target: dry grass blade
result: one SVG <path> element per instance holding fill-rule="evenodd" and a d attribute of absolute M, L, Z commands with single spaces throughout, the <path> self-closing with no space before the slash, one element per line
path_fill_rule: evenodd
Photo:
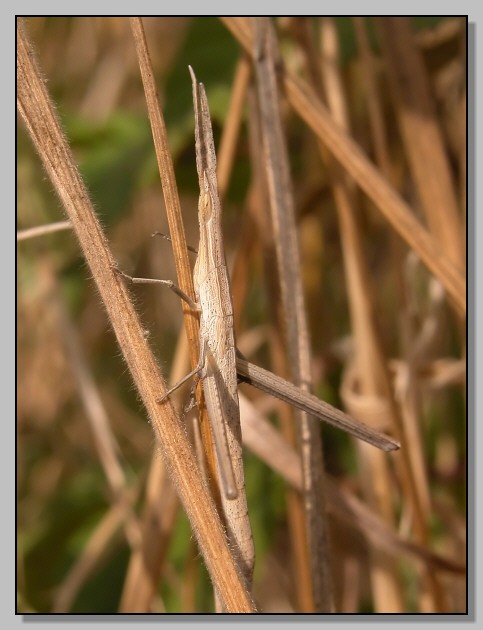
<path fill-rule="evenodd" d="M 395 18 L 375 18 L 388 69 L 388 75 L 405 149 L 420 202 L 431 231 L 453 264 L 464 271 L 465 259 L 459 212 L 449 164 L 430 89 L 429 80 L 421 53 L 418 49 L 408 18 L 399 17 Z"/>
<path fill-rule="evenodd" d="M 148 414 L 172 478 L 189 517 L 210 574 L 220 596 L 228 611 L 251 612 L 254 608 L 243 587 L 242 579 L 238 574 L 213 502 L 202 480 L 183 426 L 169 401 L 162 406 L 156 401 L 167 389 L 150 350 L 124 284 L 113 270 L 114 261 L 84 185 L 76 168 L 71 150 L 68 146 L 34 58 L 34 54 L 20 19 L 17 28 L 17 100 L 18 108 L 50 179 L 71 221 L 105 307 L 124 357 Z"/>
<path fill-rule="evenodd" d="M 61 221 L 59 222 L 51 223 L 46 225 L 23 229 L 18 231 L 16 238 L 17 242 L 34 238 L 61 231 L 73 229 L 70 221 Z"/>
<path fill-rule="evenodd" d="M 143 25 L 141 18 L 130 18 L 131 25 L 141 72 L 156 154 L 172 241 L 179 286 L 183 292 L 196 302 L 190 265 L 179 198 L 172 159 L 170 154 L 166 129 L 160 105 Z M 197 388 L 196 392 L 203 443 L 212 482 L 213 495 L 218 498 L 216 486 L 216 465 L 210 426 L 201 388 Z M 193 312 L 186 303 L 182 300 L 186 332 L 189 342 L 189 347 L 192 369 L 198 364 L 199 352 L 199 325 L 198 314 Z"/>
<path fill-rule="evenodd" d="M 459 313 L 466 314 L 466 281 L 460 270 L 446 258 L 444 253 L 428 232 L 415 217 L 412 210 L 382 176 L 358 146 L 333 120 L 312 89 L 305 83 L 286 70 L 282 68 L 281 77 L 288 100 L 297 112 L 372 201 L 397 232 L 418 255 L 431 272 L 438 278 L 453 299 Z M 251 53 L 253 42 L 251 23 L 247 18 L 221 18 L 247 52 Z"/>
<path fill-rule="evenodd" d="M 300 257 L 298 248 L 293 197 L 291 186 L 287 151 L 282 132 L 275 73 L 275 35 L 267 18 L 257 19 L 254 54 L 262 131 L 263 146 L 266 166 L 272 223 L 277 256 L 277 263 L 283 309 L 283 322 L 293 382 L 308 391 L 311 380 L 311 366 L 305 308 L 300 272 Z M 316 612 L 333 612 L 332 580 L 330 574 L 327 525 L 325 518 L 326 509 L 324 504 L 323 481 L 324 474 L 319 429 L 316 420 L 304 412 L 298 412 L 297 429 L 299 433 L 304 486 L 305 515 L 311 567 L 313 596 Z"/>
<path fill-rule="evenodd" d="M 193 284 L 179 198 L 172 159 L 170 154 L 166 130 L 157 92 L 155 81 L 141 18 L 131 18 L 130 21 L 139 61 L 154 144 L 163 191 L 173 247 L 179 286 L 192 300 L 196 301 Z M 185 320 L 193 367 L 197 364 L 199 352 L 199 331 L 197 314 L 192 312 L 186 302 L 182 301 L 182 306 L 186 316 Z"/>

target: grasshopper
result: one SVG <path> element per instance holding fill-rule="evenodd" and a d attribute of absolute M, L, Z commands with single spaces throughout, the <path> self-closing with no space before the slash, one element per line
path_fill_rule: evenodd
<path fill-rule="evenodd" d="M 193 69 L 189 67 L 192 80 L 195 118 L 196 159 L 200 193 L 198 209 L 200 240 L 193 276 L 197 302 L 195 303 L 171 281 L 139 278 L 133 278 L 119 271 L 122 276 L 135 283 L 161 283 L 172 289 L 194 309 L 200 312 L 200 358 L 197 367 L 170 389 L 160 402 L 192 376 L 197 375 L 202 379 L 204 397 L 212 429 L 222 491 L 222 502 L 229 536 L 234 546 L 249 586 L 254 562 L 254 550 L 245 496 L 239 404 L 237 386 L 238 378 L 385 451 L 391 451 L 400 447 L 397 441 L 369 427 L 289 382 L 245 360 L 236 349 L 231 291 L 224 250 L 221 220 L 221 210 L 216 173 L 216 157 L 207 98 L 203 85 L 197 82 Z"/>

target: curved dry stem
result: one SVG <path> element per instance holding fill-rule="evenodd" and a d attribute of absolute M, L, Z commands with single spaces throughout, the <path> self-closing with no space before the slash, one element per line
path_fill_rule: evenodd
<path fill-rule="evenodd" d="M 20 19 L 17 26 L 17 100 L 18 108 L 50 179 L 64 206 L 78 238 L 137 389 L 148 413 L 166 463 L 191 523 L 216 589 L 227 610 L 233 612 L 253 612 L 254 606 L 246 592 L 235 565 L 213 503 L 201 476 L 183 426 L 169 400 L 160 406 L 156 401 L 167 389 L 147 342 L 123 281 L 114 271 L 115 263 L 64 135 L 34 58 L 34 53 Z"/>

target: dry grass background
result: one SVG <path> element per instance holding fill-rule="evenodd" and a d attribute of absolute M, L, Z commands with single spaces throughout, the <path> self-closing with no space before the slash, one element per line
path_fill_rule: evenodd
<path fill-rule="evenodd" d="M 314 564 L 313 544 L 325 524 L 314 524 L 301 497 L 302 476 L 296 450 L 300 439 L 288 409 L 244 385 L 247 497 L 257 553 L 253 596 L 262 612 L 333 610 L 340 612 L 464 612 L 466 608 L 465 252 L 466 182 L 466 23 L 460 19 L 280 19 L 274 21 L 284 68 L 278 71 L 283 142 L 288 148 L 291 180 L 282 197 L 296 209 L 302 285 L 310 343 L 309 366 L 315 393 L 364 421 L 397 436 L 403 445 L 399 454 L 382 454 L 331 429 L 309 429 L 312 454 L 323 450 L 325 477 L 310 492 L 328 518 L 328 553 Z M 198 549 L 112 331 L 79 246 L 71 231 L 64 229 L 18 242 L 18 459 L 18 612 L 205 612 L 213 609 L 212 591 L 202 556 L 212 572 L 229 573 L 223 559 L 210 561 Z M 203 18 L 148 18 L 143 23 L 165 119 L 188 243 L 197 245 L 197 197 L 189 62 L 206 86 L 218 144 L 218 175 L 224 206 L 225 245 L 231 270 L 238 345 L 247 356 L 277 373 L 291 375 L 293 361 L 284 354 L 283 289 L 278 283 L 266 180 L 270 165 L 262 149 L 256 80 L 265 77 L 261 59 L 254 68 L 242 51 L 250 48 L 252 20 Z M 176 279 L 171 246 L 149 236 L 168 227 L 132 32 L 125 18 L 35 18 L 26 20 L 26 30 L 114 256 L 121 268 L 138 276 Z M 174 382 L 190 368 L 179 300 L 160 288 L 128 288 L 163 373 Z M 61 206 L 19 117 L 17 174 L 19 231 L 65 219 Z M 261 432 L 260 414 L 271 419 L 278 432 Z M 181 392 L 174 403 L 182 410 Z"/>

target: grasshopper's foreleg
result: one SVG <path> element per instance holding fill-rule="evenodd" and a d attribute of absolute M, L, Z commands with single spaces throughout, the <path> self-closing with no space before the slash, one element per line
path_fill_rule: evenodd
<path fill-rule="evenodd" d="M 171 280 L 154 279 L 133 277 L 125 273 L 115 266 L 111 266 L 114 271 L 125 279 L 134 284 L 160 284 L 170 289 L 174 292 L 190 306 L 194 311 L 200 311 L 199 305 L 195 302 Z"/>

